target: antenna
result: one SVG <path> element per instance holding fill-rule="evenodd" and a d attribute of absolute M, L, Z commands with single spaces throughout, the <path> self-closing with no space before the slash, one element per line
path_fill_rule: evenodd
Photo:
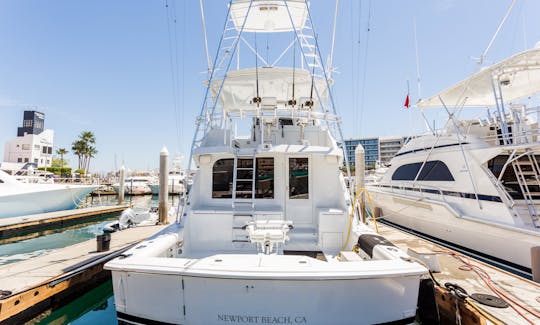
<path fill-rule="evenodd" d="M 261 102 L 261 98 L 259 95 L 259 88 L 258 69 L 258 61 L 257 38 L 257 33 L 254 33 L 255 41 L 254 40 L 255 50 L 255 58 L 256 86 L 256 97 L 253 98 L 253 103 L 257 104 L 257 106 L 258 108 Z"/>
<path fill-rule="evenodd" d="M 311 109 L 312 108 L 314 104 L 313 100 L 314 80 L 315 71 L 316 61 L 316 57 L 314 54 L 312 68 L 311 79 L 310 99 L 307 101 L 306 100 L 305 106 L 306 106 Z M 318 45 L 317 39 L 317 35 L 315 35 L 315 47 L 319 46 Z"/>
<path fill-rule="evenodd" d="M 480 65 L 484 63 L 483 62 L 487 54 L 494 42 L 497 36 L 504 24 L 512 10 L 517 0 L 513 0 L 508 9 L 505 15 L 499 25 L 496 31 L 490 41 L 487 47 L 478 59 L 477 63 Z"/>
<path fill-rule="evenodd" d="M 338 8 L 339 0 L 336 0 L 334 16 L 334 22 L 332 36 L 331 48 L 329 60 L 328 69 L 328 73 L 330 78 L 332 77 L 333 63 L 334 53 L 335 37 L 337 21 Z"/>
<path fill-rule="evenodd" d="M 209 53 L 207 37 L 206 25 L 205 21 L 203 5 L 202 0 L 199 0 L 200 9 L 201 15 L 201 19 L 202 23 L 204 40 L 207 65 L 208 76 L 210 76 L 211 66 L 211 59 Z"/>
<path fill-rule="evenodd" d="M 296 49 L 296 40 L 294 41 L 293 50 L 293 71 L 292 90 L 292 99 L 288 101 L 288 103 L 289 105 L 294 107 L 296 105 L 295 94 L 295 67 Z"/>

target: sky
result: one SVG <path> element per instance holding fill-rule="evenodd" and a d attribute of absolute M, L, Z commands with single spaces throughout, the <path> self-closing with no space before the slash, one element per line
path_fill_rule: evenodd
<path fill-rule="evenodd" d="M 95 133 L 98 153 L 92 164 L 93 171 L 109 171 L 123 164 L 130 169 L 157 169 L 161 147 L 166 146 L 172 156 L 182 155 L 186 166 L 197 116 L 203 99 L 206 64 L 199 0 L 105 0 L 83 1 L 55 0 L 1 0 L 0 5 L 0 146 L 15 137 L 25 109 L 45 112 L 45 127 L 55 130 L 54 148 L 71 149 L 71 144 L 83 130 Z M 425 131 L 417 111 L 403 108 L 409 80 L 411 102 L 427 97 L 465 78 L 480 68 L 475 59 L 484 51 L 510 5 L 511 0 L 442 0 L 438 1 L 362 0 L 339 0 L 334 60 L 334 96 L 338 113 L 343 116 L 344 138 L 420 133 Z M 539 0 L 518 0 L 486 57 L 486 64 L 492 64 L 535 45 L 540 39 Z M 325 58 L 330 50 L 335 0 L 312 0 L 310 6 L 322 53 Z M 211 58 L 215 52 L 226 14 L 228 0 L 203 0 Z M 428 119 L 440 127 L 447 116 L 439 111 L 429 111 Z M 77 165 L 77 158 L 70 153 L 67 157 L 73 167 Z M 417 68 L 420 72 L 420 95 L 418 91 Z M 4 154 L 0 147 L 0 160 Z"/>

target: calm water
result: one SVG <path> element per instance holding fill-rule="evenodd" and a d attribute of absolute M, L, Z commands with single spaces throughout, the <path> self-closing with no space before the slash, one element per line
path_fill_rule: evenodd
<path fill-rule="evenodd" d="M 77 299 L 63 307 L 53 312 L 48 316 L 36 324 L 92 324 L 117 324 L 116 314 L 114 304 L 111 280 L 86 293 Z"/>
<path fill-rule="evenodd" d="M 59 229 L 50 229 L 16 238 L 0 241 L 0 265 L 11 263 L 32 258 L 62 247 L 92 239 L 103 232 L 103 226 L 113 220 L 119 217 L 119 214 L 104 219 L 96 220 L 86 223 L 82 223 Z M 117 324 L 111 282 L 109 281 L 92 290 L 65 306 L 53 312 L 38 324 Z M 152 206 L 157 206 L 157 196 L 140 196 L 138 197 L 126 197 L 126 203 L 133 205 L 135 210 L 142 209 Z M 88 206 L 109 205 L 118 203 L 115 195 L 98 197 L 88 198 L 83 205 Z M 178 205 L 178 196 L 169 197 L 169 204 Z"/>

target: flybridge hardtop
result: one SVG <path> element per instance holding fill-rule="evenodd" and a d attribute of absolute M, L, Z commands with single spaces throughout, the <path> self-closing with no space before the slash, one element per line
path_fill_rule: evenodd
<path fill-rule="evenodd" d="M 212 96 L 216 96 L 220 92 L 220 103 L 225 111 L 232 112 L 256 110 L 260 108 L 279 109 L 287 108 L 288 110 L 295 108 L 314 110 L 312 106 L 316 106 L 315 111 L 320 106 L 316 98 L 315 89 L 323 99 L 327 97 L 327 84 L 321 77 L 313 77 L 310 71 L 285 67 L 268 67 L 264 68 L 251 68 L 239 70 L 229 71 L 221 87 L 222 80 L 214 80 L 211 86 Z M 257 86 L 261 97 L 260 106 L 253 102 L 254 96 L 257 92 Z M 294 99 L 296 101 L 295 105 L 291 105 L 290 101 Z M 314 102 L 309 105 L 310 101 Z"/>
<path fill-rule="evenodd" d="M 491 66 L 485 68 L 462 81 L 427 99 L 422 100 L 416 105 L 421 109 L 448 106 L 448 108 L 461 107 L 490 107 L 497 106 L 497 100 L 501 100 L 494 95 L 494 90 L 498 93 L 502 93 L 502 99 L 506 102 L 511 102 L 531 95 L 540 92 L 540 41 L 535 48 L 524 51 Z"/>
<path fill-rule="evenodd" d="M 248 32 L 262 32 L 266 33 L 283 32 L 295 32 L 303 29 L 308 19 L 308 3 L 304 0 L 290 0 L 286 1 L 280 0 L 261 1 L 239 0 L 231 1 L 230 10 L 230 15 L 235 27 L 239 31 Z"/>
<path fill-rule="evenodd" d="M 333 324 L 413 322 L 415 313 L 420 279 L 428 271 L 359 220 L 359 209 L 353 209 L 353 198 L 345 184 L 341 129 L 333 103 L 328 74 L 321 58 L 307 1 L 261 1 L 230 1 L 225 25 L 213 65 L 209 70 L 209 80 L 194 135 L 189 163 L 198 166 L 192 186 L 180 209 L 179 220 L 161 233 L 126 252 L 123 257 L 107 263 L 106 268 L 112 272 L 116 309 L 120 320 L 130 323 L 161 322 L 171 324 L 222 324 L 233 319 L 245 324 L 255 319 L 275 319 L 282 323 Z M 261 57 L 256 44 L 256 34 L 268 34 L 267 44 L 282 49 L 271 62 L 268 55 Z M 277 66 L 285 56 L 293 67 Z M 242 67 L 240 59 L 255 63 L 255 67 Z M 288 32 L 289 40 L 283 37 Z"/>

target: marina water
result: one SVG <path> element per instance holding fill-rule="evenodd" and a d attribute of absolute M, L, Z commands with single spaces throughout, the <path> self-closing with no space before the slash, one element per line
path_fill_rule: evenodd
<path fill-rule="evenodd" d="M 56 249 L 90 240 L 103 233 L 103 227 L 108 223 L 118 218 L 119 214 L 113 214 L 93 221 L 80 223 L 63 228 L 55 228 L 17 238 L 10 239 L 0 242 L 0 266 L 36 257 Z M 112 291 L 111 282 L 107 281 L 66 305 L 40 320 L 38 324 L 116 324 L 117 322 Z M 145 208 L 158 205 L 157 196 L 133 196 L 126 198 L 125 203 L 133 206 L 134 210 Z M 82 206 L 88 207 L 90 206 L 111 205 L 117 204 L 117 196 L 104 196 L 100 197 L 88 197 Z M 173 205 L 178 204 L 178 196 L 170 196 L 169 201 Z"/>

